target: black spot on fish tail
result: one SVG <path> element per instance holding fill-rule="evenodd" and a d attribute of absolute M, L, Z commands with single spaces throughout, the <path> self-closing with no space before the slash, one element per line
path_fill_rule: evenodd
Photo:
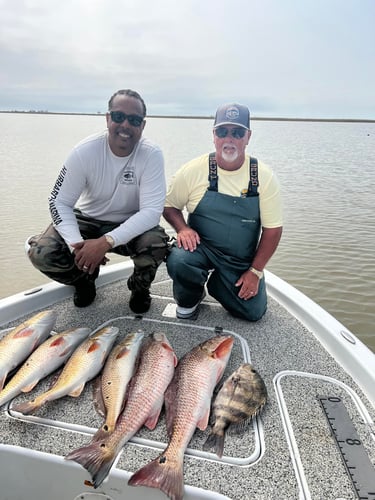
<path fill-rule="evenodd" d="M 175 463 L 172 465 L 165 455 L 162 455 L 140 469 L 129 479 L 128 484 L 131 486 L 146 486 L 159 489 L 167 495 L 172 500 L 182 500 L 184 487 L 183 484 L 183 476 L 182 463 L 180 468 Z"/>
<path fill-rule="evenodd" d="M 92 478 L 92 482 L 95 488 L 99 487 L 109 473 L 117 454 L 103 442 L 92 442 L 88 445 L 74 450 L 65 457 L 65 459 L 75 461 L 84 467 L 90 474 Z"/>

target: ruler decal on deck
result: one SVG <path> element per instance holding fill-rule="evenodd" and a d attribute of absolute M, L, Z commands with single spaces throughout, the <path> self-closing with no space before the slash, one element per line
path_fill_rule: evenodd
<path fill-rule="evenodd" d="M 355 491 L 361 500 L 375 500 L 375 469 L 362 443 L 351 418 L 341 398 L 336 396 L 319 396 L 318 398 L 325 414 L 348 474 L 352 482 Z"/>

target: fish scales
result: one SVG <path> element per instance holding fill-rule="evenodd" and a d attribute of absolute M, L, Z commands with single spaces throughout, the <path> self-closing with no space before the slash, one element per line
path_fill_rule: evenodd
<path fill-rule="evenodd" d="M 234 338 L 230 336 L 216 336 L 200 344 L 187 353 L 179 362 L 172 381 L 166 392 L 165 398 L 166 406 L 167 429 L 169 438 L 168 445 L 161 455 L 135 473 L 130 479 L 128 484 L 134 486 L 147 486 L 161 489 L 171 500 L 181 500 L 183 496 L 183 461 L 185 451 L 197 427 L 204 431 L 208 424 L 212 394 L 226 367 L 232 350 Z"/>
<path fill-rule="evenodd" d="M 266 402 L 267 398 L 267 390 L 263 380 L 259 374 L 250 363 L 244 363 L 225 380 L 214 401 L 212 407 L 213 423 L 211 432 L 203 446 L 205 450 L 213 448 L 220 459 L 223 455 L 225 436 L 228 431 L 239 433 L 243 431 L 252 419 L 262 408 Z"/>
<path fill-rule="evenodd" d="M 137 358 L 144 334 L 141 330 L 129 334 L 119 343 L 113 347 L 104 367 L 101 379 L 100 394 L 105 410 L 105 421 L 103 425 L 103 430 L 108 433 L 113 431 L 119 415 L 123 407 L 127 388 L 130 380 L 133 374 Z"/>
<path fill-rule="evenodd" d="M 29 392 L 37 385 L 39 381 L 57 369 L 67 360 L 78 345 L 90 334 L 90 328 L 74 328 L 61 333 L 53 335 L 43 342 L 27 359 L 22 365 L 0 393 L 0 407 L 8 401 L 22 392 Z"/>
<path fill-rule="evenodd" d="M 38 409 L 47 402 L 55 400 L 67 395 L 74 397 L 78 397 L 83 390 L 86 383 L 93 378 L 100 372 L 118 334 L 120 330 L 116 327 L 105 327 L 92 335 L 76 349 L 62 371 L 56 382 L 51 389 L 37 396 L 34 400 L 16 405 L 12 405 L 13 410 L 26 414 L 34 413 Z"/>
<path fill-rule="evenodd" d="M 69 460 L 73 460 L 80 464 L 89 471 L 95 489 L 99 486 L 107 476 L 118 454 L 127 441 L 145 424 L 149 429 L 155 429 L 164 401 L 164 394 L 173 376 L 177 360 L 176 356 L 164 333 L 154 333 L 146 341 L 142 347 L 139 357 L 139 363 L 135 373 L 130 383 L 128 395 L 124 409 L 117 421 L 114 431 L 109 433 L 102 428 L 98 430 L 89 444 L 71 452 L 65 458 Z"/>
<path fill-rule="evenodd" d="M 22 363 L 36 348 L 40 344 L 49 336 L 57 318 L 57 314 L 52 310 L 46 310 L 33 316 L 13 329 L 0 339 L 0 390 L 3 389 L 8 374 Z"/>

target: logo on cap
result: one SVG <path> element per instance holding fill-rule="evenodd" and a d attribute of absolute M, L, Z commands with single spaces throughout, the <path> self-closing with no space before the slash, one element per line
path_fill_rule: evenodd
<path fill-rule="evenodd" d="M 239 117 L 240 113 L 238 108 L 236 107 L 231 107 L 226 110 L 226 118 L 227 118 L 231 120 L 235 120 Z"/>

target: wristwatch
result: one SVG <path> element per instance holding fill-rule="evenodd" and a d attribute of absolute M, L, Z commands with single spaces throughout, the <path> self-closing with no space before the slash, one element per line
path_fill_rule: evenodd
<path fill-rule="evenodd" d="M 112 248 L 114 247 L 115 243 L 114 239 L 109 235 L 105 235 L 105 238 L 107 242 L 110 246 Z"/>
<path fill-rule="evenodd" d="M 258 277 L 259 281 L 260 280 L 262 279 L 264 274 L 263 271 L 260 271 L 254 268 L 255 267 L 250 267 L 249 270 Z"/>

